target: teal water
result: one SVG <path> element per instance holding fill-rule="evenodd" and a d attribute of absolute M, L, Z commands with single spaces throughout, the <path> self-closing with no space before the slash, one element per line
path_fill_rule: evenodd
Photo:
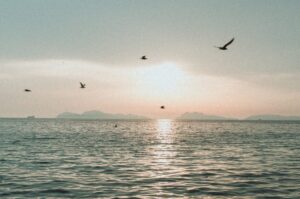
<path fill-rule="evenodd" d="M 164 198 L 300 198 L 300 122 L 199 122 L 191 121 L 182 122 L 169 120 L 147 121 L 94 121 L 37 119 L 33 120 L 19 119 L 0 119 L 0 198 L 7 198 Z"/>

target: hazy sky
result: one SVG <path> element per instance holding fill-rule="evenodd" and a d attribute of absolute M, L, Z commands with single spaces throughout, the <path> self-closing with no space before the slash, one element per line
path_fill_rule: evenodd
<path fill-rule="evenodd" d="M 300 1 L 296 0 L 170 0 L 93 0 L 86 1 L 66 0 L 0 0 L 0 117 L 35 115 L 45 117 L 54 116 L 64 111 L 79 112 L 94 110 L 115 113 L 130 113 L 156 117 L 174 117 L 185 112 L 199 112 L 229 116 L 243 117 L 253 114 L 267 114 L 300 115 Z M 229 51 L 219 51 L 213 45 L 222 45 L 233 37 L 237 40 L 229 47 Z M 84 90 L 79 90 L 79 81 L 85 82 L 88 87 Z M 143 55 L 147 55 L 150 60 L 144 61 L 139 59 Z M 23 93 L 24 88 L 31 88 L 33 93 Z M 160 110 L 159 105 L 165 105 L 167 110 Z"/>

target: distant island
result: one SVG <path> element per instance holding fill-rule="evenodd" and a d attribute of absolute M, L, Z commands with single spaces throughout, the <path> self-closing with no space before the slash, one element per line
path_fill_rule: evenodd
<path fill-rule="evenodd" d="M 243 121 L 252 120 L 250 121 L 257 120 L 266 120 L 273 121 L 271 120 L 284 121 L 293 121 L 300 120 L 300 116 L 290 116 L 274 115 L 270 114 L 258 115 L 254 115 L 247 117 L 243 119 L 239 119 L 226 117 L 214 115 L 208 115 L 203 113 L 195 112 L 187 112 L 176 118 L 178 120 L 238 120 Z"/>
<path fill-rule="evenodd" d="M 182 120 L 236 120 L 238 119 L 223 117 L 224 116 L 208 115 L 202 113 L 194 112 L 189 112 L 185 113 L 175 119 Z"/>
<path fill-rule="evenodd" d="M 222 116 L 212 115 L 196 112 L 186 112 L 175 119 L 180 120 L 220 120 L 224 121 L 233 120 L 248 121 L 263 120 L 267 120 L 272 121 L 270 120 L 285 121 L 291 120 L 293 121 L 300 120 L 300 116 L 290 116 L 274 115 L 270 114 L 258 115 L 254 115 L 241 119 L 226 117 Z M 69 112 L 65 112 L 60 114 L 56 116 L 56 118 L 65 119 L 89 119 L 110 120 L 123 120 L 121 119 L 128 120 L 147 120 L 152 119 L 144 116 L 143 116 L 131 114 L 119 114 L 107 113 L 99 111 L 89 111 L 81 113 L 81 114 Z M 29 116 L 31 117 L 27 117 L 28 119 L 32 119 L 35 117 Z"/>
<path fill-rule="evenodd" d="M 300 120 L 300 116 L 290 116 L 274 115 L 252 115 L 254 116 L 250 116 L 246 118 L 244 119 L 246 120 Z"/>
<path fill-rule="evenodd" d="M 119 120 L 117 119 L 135 120 L 145 120 L 149 119 L 149 118 L 142 116 L 130 114 L 118 114 L 106 113 L 99 111 L 88 111 L 81 114 L 73 113 L 69 112 L 65 112 L 58 115 L 57 116 L 56 118 L 65 119 L 100 119 L 104 120 L 108 119 L 114 119 Z"/>

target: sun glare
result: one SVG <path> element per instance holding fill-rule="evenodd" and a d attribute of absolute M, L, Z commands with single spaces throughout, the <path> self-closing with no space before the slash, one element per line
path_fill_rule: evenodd
<path fill-rule="evenodd" d="M 157 65 L 141 69 L 141 70 L 137 72 L 139 86 L 141 87 L 144 94 L 151 96 L 159 97 L 164 96 L 174 96 L 178 95 L 181 91 L 180 90 L 186 79 L 186 75 L 184 71 L 180 69 L 177 65 L 173 63 L 167 62 L 168 63 L 164 63 Z"/>
<path fill-rule="evenodd" d="M 156 129 L 157 127 L 157 137 L 159 144 L 154 149 L 155 158 L 157 159 L 156 161 L 160 162 L 161 166 L 165 165 L 170 163 L 170 157 L 173 157 L 176 153 L 174 152 L 172 142 L 173 144 L 173 136 L 174 136 L 172 128 L 173 124 L 172 120 L 168 119 L 161 119 L 157 120 Z"/>
<path fill-rule="evenodd" d="M 157 137 L 160 141 L 162 143 L 172 143 L 173 141 L 173 121 L 170 119 L 160 119 L 158 120 L 157 121 Z"/>
<path fill-rule="evenodd" d="M 157 130 L 160 136 L 161 135 L 168 135 L 172 130 L 172 120 L 168 119 L 160 119 L 158 120 L 157 121 Z"/>

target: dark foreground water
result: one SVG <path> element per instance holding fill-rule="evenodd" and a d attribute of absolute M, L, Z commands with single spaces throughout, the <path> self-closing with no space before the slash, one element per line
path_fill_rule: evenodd
<path fill-rule="evenodd" d="M 300 123 L 294 122 L 180 122 L 165 120 L 137 122 L 129 121 L 102 121 L 40 120 L 0 119 L 0 198 L 32 198 L 36 197 L 51 198 L 189 198 L 300 198 Z M 118 123 L 117 129 L 113 126 Z"/>

